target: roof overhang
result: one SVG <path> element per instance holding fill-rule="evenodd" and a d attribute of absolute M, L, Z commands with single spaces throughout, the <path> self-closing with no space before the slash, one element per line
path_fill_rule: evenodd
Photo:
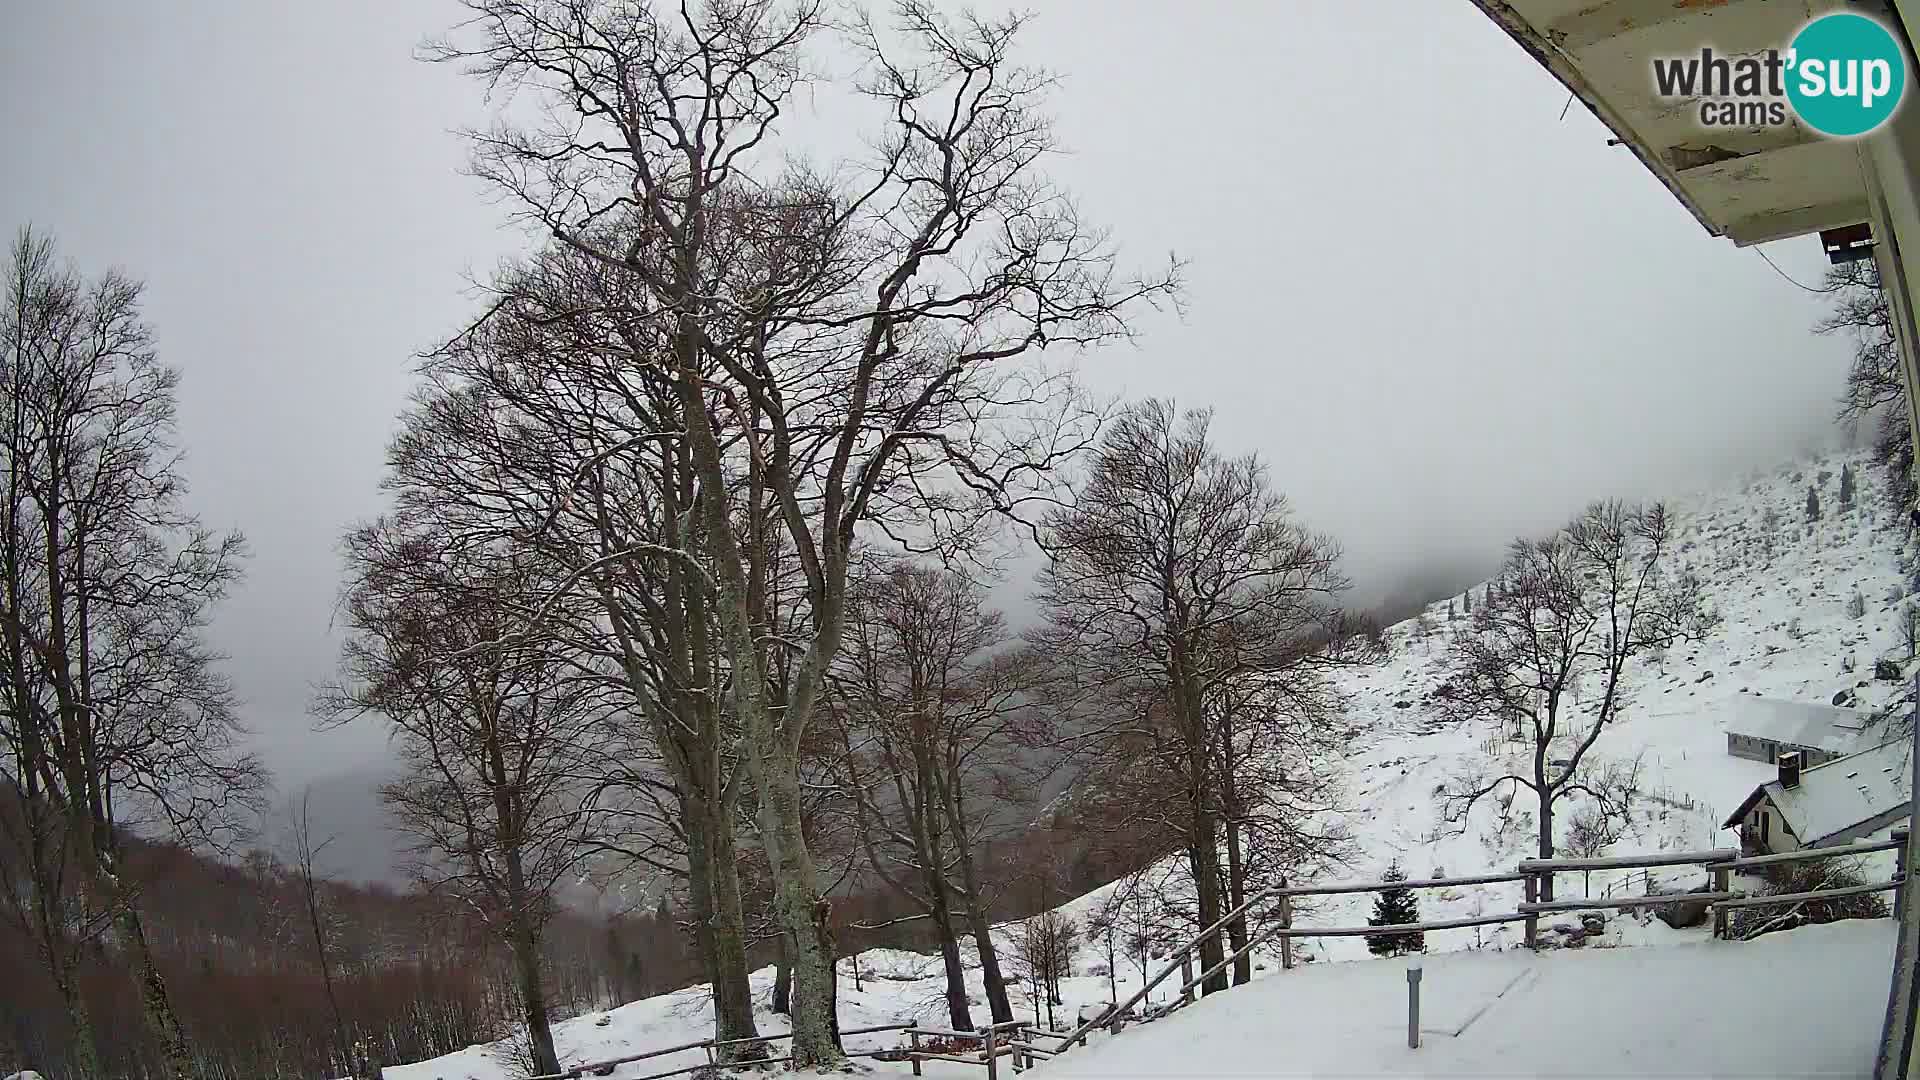
<path fill-rule="evenodd" d="M 1699 99 L 1676 101 L 1656 97 L 1652 66 L 1653 58 L 1697 56 L 1704 45 L 1728 57 L 1784 47 L 1812 16 L 1841 8 L 1884 14 L 1884 4 L 1814 0 L 1472 0 L 1486 14 L 1582 100 L 1712 234 L 1750 245 L 1869 221 L 1868 185 L 1856 141 L 1825 138 L 1790 118 L 1787 127 L 1709 128 L 1699 122 Z"/>
<path fill-rule="evenodd" d="M 1723 823 L 1722 828 L 1731 829 L 1737 827 L 1741 821 L 1767 794 L 1765 783 L 1756 786 Z"/>

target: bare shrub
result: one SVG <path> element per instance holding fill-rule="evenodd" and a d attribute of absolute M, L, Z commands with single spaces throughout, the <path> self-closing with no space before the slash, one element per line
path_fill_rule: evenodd
<path fill-rule="evenodd" d="M 1865 893 L 1846 896 L 1809 900 L 1780 905 L 1766 905 L 1736 909 L 1731 922 L 1730 936 L 1737 940 L 1745 940 L 1773 932 L 1849 919 L 1887 917 L 1890 910 L 1880 894 Z M 1867 884 L 1860 861 L 1830 858 L 1777 866 L 1770 870 L 1762 894 L 1772 896 L 1790 895 L 1825 889 L 1847 888 Z"/>

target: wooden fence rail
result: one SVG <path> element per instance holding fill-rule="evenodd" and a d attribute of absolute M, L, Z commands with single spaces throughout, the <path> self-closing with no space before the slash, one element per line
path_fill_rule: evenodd
<path fill-rule="evenodd" d="M 999 1057 L 1010 1056 L 1017 1070 L 1024 1055 L 1030 1063 L 1031 1059 L 1015 1040 L 1001 1041 L 1001 1034 L 1016 1034 L 1027 1029 L 1025 1021 L 1009 1020 L 984 1025 L 972 1032 L 913 1027 L 907 1029 L 910 1045 L 907 1055 L 914 1076 L 922 1075 L 921 1063 L 926 1060 L 938 1060 L 984 1066 L 989 1080 L 997 1080 Z M 955 1040 L 974 1040 L 981 1045 L 975 1055 L 952 1054 L 922 1049 L 919 1041 L 922 1036 Z"/>
<path fill-rule="evenodd" d="M 791 1032 L 726 1040 L 701 1040 L 668 1046 L 630 1055 L 581 1064 L 561 1072 L 534 1076 L 526 1080 L 576 1080 L 624 1065 L 697 1049 L 705 1050 L 708 1060 L 632 1079 L 637 1080 L 656 1080 L 693 1072 L 717 1063 L 717 1048 L 749 1044 L 764 1044 L 791 1039 Z M 842 1039 L 858 1035 L 907 1030 L 914 1026 L 910 1023 L 899 1023 L 841 1030 Z M 790 1060 L 791 1054 L 783 1057 L 754 1059 L 751 1063 L 777 1063 Z M 848 1057 L 866 1057 L 885 1050 L 868 1050 L 849 1054 Z"/>
<path fill-rule="evenodd" d="M 1751 857 L 1731 848 L 1651 853 L 1603 858 L 1522 860 L 1512 873 L 1445 878 L 1272 887 L 1255 895 L 1177 950 L 1164 968 L 1133 995 L 1071 1031 L 1054 1049 L 1055 1054 L 1085 1043 L 1091 1031 L 1121 1022 L 1152 989 L 1191 961 L 1203 943 L 1224 933 L 1227 926 L 1260 903 L 1277 898 L 1281 914 L 1277 924 L 1252 936 L 1246 944 L 1182 983 L 1177 1001 L 1254 949 L 1276 939 L 1283 944 L 1283 966 L 1292 967 L 1288 947 L 1294 938 L 1361 936 L 1395 932 L 1420 933 L 1523 921 L 1526 948 L 1539 947 L 1538 922 L 1540 915 L 1598 909 L 1629 910 L 1684 902 L 1705 903 L 1714 913 L 1714 935 L 1726 936 L 1728 912 L 1736 908 L 1791 904 L 1895 889 L 1895 912 L 1903 906 L 1908 875 L 1902 870 L 1885 882 L 1781 895 L 1751 894 L 1731 888 L 1732 872 L 1812 860 L 1855 856 L 1906 848 L 1907 831 L 1896 830 L 1891 839 Z M 1526 898 L 1513 912 L 1385 926 L 1343 927 L 1294 927 L 1289 902 L 1292 897 L 1495 884 L 1522 881 Z M 1709 892 L 1546 900 L 1554 874 L 1630 869 L 1699 866 L 1712 877 Z"/>
<path fill-rule="evenodd" d="M 1822 858 L 1855 856 L 1896 849 L 1906 843 L 1905 835 L 1902 831 L 1891 839 L 1880 841 L 1861 841 L 1849 844 L 1818 848 L 1803 848 L 1796 851 L 1738 858 L 1728 864 L 1729 869 L 1737 871 Z"/>
<path fill-rule="evenodd" d="M 1401 881 L 1392 883 L 1372 882 L 1354 882 L 1323 885 L 1291 886 L 1276 887 L 1272 892 L 1278 896 L 1328 895 L 1379 891 L 1384 883 L 1397 888 L 1411 888 L 1415 889 L 1504 883 L 1524 880 L 1527 875 L 1519 872 L 1510 872 L 1452 878 L 1437 878 Z"/>
<path fill-rule="evenodd" d="M 900 1023 L 844 1030 L 841 1037 L 897 1031 L 908 1035 L 906 1054 L 917 1076 L 925 1059 L 984 1066 L 989 1080 L 997 1080 L 997 1060 L 1010 1056 L 1017 1071 L 1086 1043 L 1092 1030 L 1113 1027 L 1164 981 L 1191 964 L 1204 942 L 1226 935 L 1228 927 L 1261 904 L 1278 901 L 1279 920 L 1206 969 L 1184 980 L 1175 1000 L 1188 1000 L 1192 991 L 1262 945 L 1278 939 L 1282 945 L 1284 967 L 1292 967 L 1290 945 L 1294 938 L 1341 937 L 1450 930 L 1525 921 L 1525 946 L 1538 947 L 1538 918 L 1546 914 L 1600 909 L 1627 910 L 1683 902 L 1706 903 L 1714 912 L 1714 935 L 1726 936 L 1728 913 L 1733 909 L 1789 904 L 1894 890 L 1896 915 L 1905 905 L 1908 876 L 1903 865 L 1888 881 L 1778 895 L 1752 894 L 1731 888 L 1731 873 L 1812 860 L 1850 857 L 1906 848 L 1907 831 L 1896 830 L 1891 839 L 1753 856 L 1731 849 L 1652 853 L 1605 858 L 1521 860 L 1514 872 L 1448 878 L 1307 885 L 1279 884 L 1257 892 L 1176 950 L 1163 968 L 1131 996 L 1063 1035 L 1010 1020 L 963 1032 Z M 1296 897 L 1499 884 L 1522 881 L 1526 899 L 1510 912 L 1382 926 L 1302 927 L 1292 925 L 1291 900 Z M 1540 900 L 1556 874 L 1696 865 L 1712 876 L 1709 892 L 1551 900 Z M 528 1080 L 578 1080 L 623 1065 L 703 1048 L 707 1060 L 634 1080 L 663 1080 L 717 1064 L 721 1048 L 747 1044 L 763 1045 L 792 1038 L 784 1033 L 740 1039 L 695 1041 L 578 1066 Z M 920 1049 L 921 1038 L 974 1041 L 981 1047 L 972 1053 L 949 1053 Z M 848 1057 L 871 1057 L 885 1049 L 850 1052 Z M 757 1060 L 771 1064 L 791 1060 L 791 1054 Z M 1061 1040 L 1051 1048 L 1040 1044 L 1042 1037 Z"/>
<path fill-rule="evenodd" d="M 1735 860 L 1741 855 L 1739 849 L 1713 849 L 1693 852 L 1665 852 L 1613 857 L 1580 859 L 1533 859 L 1521 861 L 1518 865 L 1518 873 L 1525 875 L 1683 865 L 1707 865 Z"/>
<path fill-rule="evenodd" d="M 1782 905 L 1872 893 L 1900 888 L 1905 883 L 1900 878 L 1887 881 L 1785 894 L 1753 894 L 1737 893 L 1730 898 L 1716 902 L 1720 907 L 1729 908 Z"/>

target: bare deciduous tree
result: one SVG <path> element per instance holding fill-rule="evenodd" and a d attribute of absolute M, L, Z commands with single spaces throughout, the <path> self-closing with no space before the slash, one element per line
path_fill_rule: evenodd
<path fill-rule="evenodd" d="M 327 901 L 327 881 L 318 866 L 319 858 L 336 837 L 317 838 L 313 831 L 309 792 L 304 792 L 297 803 L 289 802 L 286 811 L 286 831 L 283 843 L 288 867 L 298 891 L 305 934 L 312 946 L 315 963 L 320 972 L 326 999 L 331 1016 L 339 1064 L 355 1077 L 366 1075 L 365 1062 L 360 1060 L 348 1035 L 335 987 L 333 953 L 336 947 L 337 926 Z"/>
<path fill-rule="evenodd" d="M 1074 920 L 1055 911 L 1046 911 L 1022 921 L 1014 931 L 1014 949 L 1024 974 L 1045 999 L 1048 1028 L 1055 1028 L 1054 1007 L 1063 1003 L 1061 982 L 1072 975 L 1073 963 L 1080 946 L 1080 928 Z"/>
<path fill-rule="evenodd" d="M 1515 541 L 1501 572 L 1499 593 L 1477 610 L 1471 626 L 1452 639 L 1447 662 L 1452 693 L 1444 700 L 1450 716 L 1520 729 L 1529 748 L 1524 764 L 1460 778 L 1444 791 L 1446 819 L 1462 827 L 1478 801 L 1503 789 L 1524 788 L 1537 796 L 1537 856 L 1551 859 L 1555 850 L 1555 807 L 1563 800 L 1582 795 L 1605 805 L 1620 786 L 1583 767 L 1595 742 L 1628 703 L 1623 678 L 1628 662 L 1706 629 L 1696 580 L 1671 574 L 1663 564 L 1671 535 L 1663 505 L 1637 506 L 1614 501 L 1593 504 L 1565 528 L 1544 539 Z"/>
<path fill-rule="evenodd" d="M 1185 851 L 1197 925 L 1213 925 L 1243 887 L 1250 809 L 1279 794 L 1253 775 L 1257 744 L 1292 739 L 1325 723 L 1330 696 L 1317 674 L 1327 667 L 1364 660 L 1366 635 L 1351 632 L 1334 602 L 1344 587 L 1335 544 L 1300 527 L 1255 456 L 1222 457 L 1208 437 L 1210 414 L 1151 400 L 1124 409 L 1105 435 L 1073 503 L 1046 516 L 1040 536 L 1051 560 L 1041 579 L 1049 624 L 1033 636 L 1070 673 L 1061 707 L 1091 705 L 1097 716 L 1068 740 L 1101 780 L 1102 796 L 1122 818 L 1147 816 L 1146 827 L 1172 839 Z M 1218 934 L 1201 943 L 1201 967 L 1213 969 L 1226 953 Z M 1207 993 L 1227 987 L 1228 974 L 1209 975 Z M 1236 920 L 1231 939 L 1244 942 L 1247 928 Z"/>
<path fill-rule="evenodd" d="M 147 940 L 136 886 L 121 871 L 122 837 L 135 831 L 217 848 L 242 833 L 258 808 L 265 773 L 242 749 L 231 688 L 203 637 L 207 613 L 238 577 L 245 549 L 239 534 L 215 535 L 181 506 L 185 485 L 174 440 L 178 372 L 160 362 L 141 310 L 141 284 L 114 272 L 91 281 L 60 263 L 50 240 L 25 229 L 15 242 L 0 320 L 0 401 L 6 494 L 0 513 L 4 590 L 0 604 L 5 670 L 0 680 L 0 736 L 9 750 L 0 773 L 23 800 L 18 828 L 8 830 L 30 872 L 31 890 L 20 911 L 67 1006 L 80 1068 L 98 1068 L 94 1034 L 75 981 L 77 949 L 111 927 L 139 974 L 144 1017 L 171 1075 L 186 1078 L 194 1068 L 192 1053 Z"/>
<path fill-rule="evenodd" d="M 688 505 L 711 577 L 710 586 L 780 919 L 795 948 L 794 1067 L 833 1065 L 841 1056 L 831 1037 L 831 962 L 819 874 L 804 839 L 799 751 L 845 633 L 847 572 L 858 529 L 873 524 L 912 539 L 956 531 L 1018 501 L 1020 486 L 1077 444 L 1083 429 L 1057 415 L 1022 423 L 1022 414 L 1080 407 L 1064 382 L 1006 362 L 1050 344 L 1093 344 L 1125 335 L 1124 308 L 1170 294 L 1173 278 L 1119 279 L 1108 243 L 1038 171 L 1054 140 L 1040 106 L 1051 79 L 1012 59 L 1020 20 L 949 19 L 917 1 L 898 4 L 891 31 L 857 18 L 850 38 L 864 64 L 860 89 L 885 117 L 869 159 L 824 173 L 781 159 L 779 120 L 807 72 L 809 44 L 828 28 L 819 6 L 762 0 L 664 9 L 608 0 L 469 0 L 476 18 L 440 55 L 543 100 L 535 125 L 476 136 L 476 166 L 557 241 L 625 274 L 641 297 L 625 309 L 658 329 L 664 349 L 634 361 L 675 395 L 696 496 Z M 793 670 L 777 687 L 767 656 L 766 583 L 776 551 L 802 574 L 803 638 L 783 643 Z"/>
<path fill-rule="evenodd" d="M 643 373 L 657 339 L 646 322 L 621 315 L 629 299 L 607 266 L 560 248 L 503 274 L 495 315 L 434 352 L 424 367 L 430 386 L 395 447 L 390 483 L 405 504 L 430 508 L 452 533 L 539 553 L 589 602 L 550 605 L 526 643 L 550 650 L 627 700 L 605 733 L 620 749 L 591 764 L 592 848 L 644 871 L 686 878 L 694 941 L 713 987 L 716 1036 L 727 1061 L 767 1056 L 753 1021 L 734 830 L 746 778 L 737 723 L 726 699 L 727 665 L 695 509 L 699 497 L 673 395 Z M 554 490 L 572 484 L 571 496 L 553 505 Z M 767 588 L 792 588 L 776 571 Z M 785 658 L 776 644 L 773 668 Z"/>
<path fill-rule="evenodd" d="M 1874 423 L 1874 454 L 1887 472 L 1892 493 L 1903 512 L 1913 506 L 1913 442 L 1899 348 L 1892 317 L 1875 262 L 1869 258 L 1830 267 L 1822 289 L 1832 297 L 1832 307 L 1814 327 L 1818 334 L 1844 334 L 1852 339 L 1854 351 L 1838 413 L 1840 421 L 1853 426 L 1865 421 Z"/>
<path fill-rule="evenodd" d="M 977 947 L 993 1020 L 1011 1020 L 1011 1007 L 986 914 L 988 906 L 976 861 L 1014 791 L 1038 788 L 1032 749 L 1039 742 L 1027 696 L 1036 683 L 1034 659 L 1010 649 L 1002 615 L 984 607 L 979 586 L 961 574 L 914 563 L 876 560 L 853 589 L 848 645 L 841 659 L 832 718 L 844 751 L 838 768 L 853 801 L 868 867 L 897 892 L 911 899 L 934 924 L 945 964 L 950 1019 L 958 1030 L 972 1030 L 955 920 L 963 920 Z"/>
<path fill-rule="evenodd" d="M 579 763 L 601 755 L 598 686 L 542 648 L 512 648 L 501 644 L 526 615 L 526 603 L 549 592 L 552 582 L 514 557 L 450 546 L 446 532 L 431 521 L 390 519 L 356 530 L 346 541 L 351 583 L 343 606 L 351 635 L 343 648 L 342 683 L 325 694 L 321 706 L 334 723 L 372 714 L 390 722 L 404 771 L 381 794 L 397 824 L 416 841 L 415 872 L 428 888 L 458 897 L 473 908 L 511 949 L 531 1061 L 539 1073 L 557 1072 L 540 943 L 554 910 L 554 891 L 584 854 Z"/>

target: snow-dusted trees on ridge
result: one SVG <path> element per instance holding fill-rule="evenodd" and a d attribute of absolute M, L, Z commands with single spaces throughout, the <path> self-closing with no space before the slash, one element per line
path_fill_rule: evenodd
<path fill-rule="evenodd" d="M 1580 795 L 1592 799 L 1603 813 L 1619 814 L 1618 793 L 1633 784 L 1619 768 L 1586 768 L 1589 750 L 1627 703 L 1622 679 L 1628 662 L 1706 629 L 1697 582 L 1662 565 L 1672 538 L 1664 506 L 1596 502 L 1561 530 L 1543 539 L 1515 541 L 1499 575 L 1500 588 L 1476 612 L 1470 626 L 1454 636 L 1447 659 L 1450 693 L 1442 699 L 1451 716 L 1519 728 L 1529 749 L 1523 767 L 1463 777 L 1444 790 L 1446 818 L 1464 828 L 1468 814 L 1481 799 L 1520 787 L 1537 796 L 1537 850 L 1540 858 L 1551 858 L 1555 850 L 1555 810 L 1560 802 Z"/>
<path fill-rule="evenodd" d="M 1365 636 L 1351 632 L 1335 602 L 1346 586 L 1334 543 L 1299 526 L 1256 456 L 1226 457 L 1210 441 L 1208 411 L 1179 412 L 1170 402 L 1145 401 L 1124 409 L 1103 436 L 1072 502 L 1046 515 L 1040 540 L 1052 559 L 1041 575 L 1047 625 L 1032 635 L 1065 675 L 1051 701 L 1075 720 L 1065 739 L 1096 780 L 1080 789 L 1123 828 L 1146 828 L 1186 855 L 1198 925 L 1211 925 L 1246 891 L 1249 868 L 1257 862 L 1278 873 L 1327 855 L 1337 838 L 1316 827 L 1333 789 L 1320 768 L 1337 708 L 1320 674 L 1330 667 L 1363 659 Z M 1226 955 L 1217 934 L 1202 944 L 1200 966 L 1208 969 Z M 1248 939 L 1244 918 L 1228 928 L 1232 943 Z M 1210 976 L 1207 992 L 1225 988 L 1228 975 Z"/>

